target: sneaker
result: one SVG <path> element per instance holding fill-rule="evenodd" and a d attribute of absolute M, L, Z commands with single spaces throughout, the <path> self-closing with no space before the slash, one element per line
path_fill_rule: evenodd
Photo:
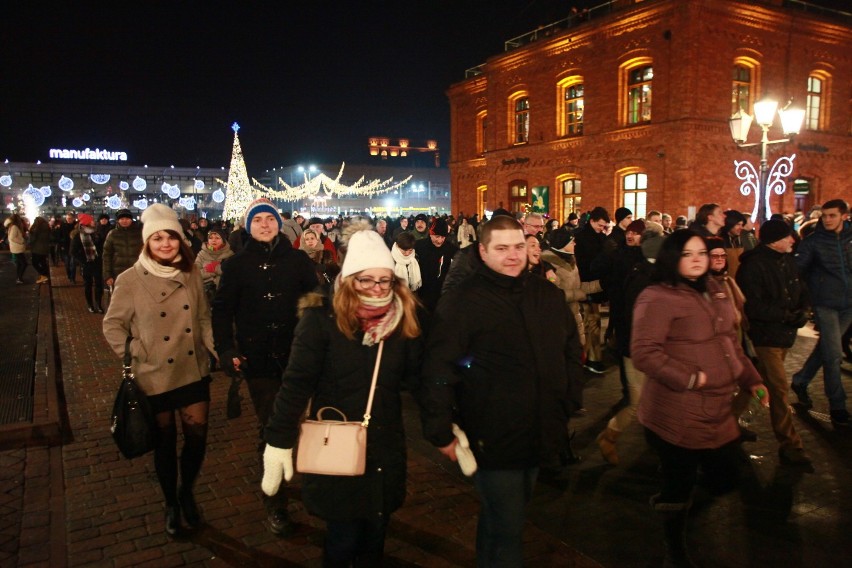
<path fill-rule="evenodd" d="M 292 533 L 294 529 L 293 525 L 286 510 L 281 509 L 269 513 L 266 523 L 269 530 L 272 534 L 279 535 L 286 535 Z"/>
<path fill-rule="evenodd" d="M 791 388 L 796 395 L 798 399 L 801 406 L 806 409 L 810 409 L 813 408 L 813 402 L 809 395 L 807 391 L 809 385 L 798 385 L 792 382 Z"/>
<path fill-rule="evenodd" d="M 846 428 L 850 427 L 850 416 L 848 411 L 844 409 L 834 410 L 830 410 L 830 414 L 832 425 L 836 428 Z"/>
<path fill-rule="evenodd" d="M 16 282 L 16 284 L 24 284 L 24 281 L 20 279 L 17 279 Z"/>
<path fill-rule="evenodd" d="M 92 306 L 88 306 L 87 309 L 90 313 L 96 313 L 96 311 L 94 307 Z"/>
<path fill-rule="evenodd" d="M 603 364 L 599 361 L 595 361 L 587 360 L 584 366 L 585 369 L 595 374 L 604 374 L 605 370 L 606 370 Z"/>
<path fill-rule="evenodd" d="M 809 455 L 805 452 L 803 448 L 787 447 L 779 448 L 779 457 L 782 464 L 789 465 L 802 465 L 804 466 L 811 465 L 812 461 Z"/>

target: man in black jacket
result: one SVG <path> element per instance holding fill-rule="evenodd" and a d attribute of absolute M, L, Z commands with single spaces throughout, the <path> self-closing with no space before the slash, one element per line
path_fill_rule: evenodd
<path fill-rule="evenodd" d="M 736 279 L 745 297 L 744 309 L 749 323 L 748 334 L 754 346 L 758 361 L 757 367 L 769 392 L 771 422 L 776 438 L 780 442 L 779 454 L 781 463 L 807 465 L 812 462 L 803 449 L 802 440 L 795 430 L 789 403 L 789 390 L 784 361 L 797 336 L 797 330 L 808 322 L 806 293 L 795 262 L 791 254 L 794 241 L 791 227 L 783 220 L 769 220 L 760 227 L 760 241 L 758 247 L 743 254 Z"/>
<path fill-rule="evenodd" d="M 458 250 L 457 246 L 447 242 L 448 226 L 444 219 L 438 218 L 433 223 L 429 231 L 429 238 L 417 240 L 414 247 L 422 278 L 422 286 L 416 291 L 417 295 L 429 313 L 433 312 L 438 302 L 444 281 L 451 268 L 453 257 Z"/>
<path fill-rule="evenodd" d="M 607 238 L 604 231 L 610 222 L 610 218 L 606 210 L 602 207 L 596 207 L 591 211 L 589 220 L 576 234 L 575 257 L 582 285 L 587 293 L 587 300 L 582 305 L 586 339 L 585 343 L 586 355 L 585 368 L 596 374 L 602 374 L 605 370 L 602 360 L 601 339 L 601 304 L 607 300 L 606 293 L 599 287 L 600 275 L 593 270 L 592 265 L 595 259 L 605 252 L 604 247 Z"/>
<path fill-rule="evenodd" d="M 565 416 L 569 367 L 579 368 L 577 326 L 567 326 L 570 317 L 562 292 L 546 280 L 527 272 L 526 244 L 522 226 L 512 217 L 496 216 L 484 226 L 478 246 L 483 264 L 470 276 L 440 298 L 427 343 L 420 402 L 424 436 L 454 462 L 457 442 L 452 429 L 454 421 L 465 431 L 478 465 L 474 480 L 481 502 L 476 548 L 479 566 L 521 566 L 524 507 L 531 496 L 541 460 L 561 445 L 567 448 L 567 428 Z"/>
<path fill-rule="evenodd" d="M 222 368 L 231 374 L 239 372 L 244 374 L 260 426 L 260 439 L 263 440 L 263 429 L 272 413 L 274 401 L 281 384 L 281 375 L 287 364 L 294 330 L 297 322 L 297 302 L 300 296 L 314 289 L 318 283 L 313 263 L 303 251 L 293 249 L 281 232 L 282 220 L 273 204 L 265 199 L 258 199 L 247 208 L 244 225 L 250 236 L 243 250 L 223 264 L 220 284 L 213 302 L 212 319 L 215 344 Z M 264 499 L 268 517 L 267 524 L 272 533 L 281 534 L 290 530 L 286 495 L 282 490 L 278 495 Z"/>

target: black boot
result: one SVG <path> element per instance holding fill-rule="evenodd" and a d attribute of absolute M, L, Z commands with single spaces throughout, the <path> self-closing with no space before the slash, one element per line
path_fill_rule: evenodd
<path fill-rule="evenodd" d="M 658 502 L 655 495 L 651 502 L 656 512 L 663 519 L 665 554 L 663 568 L 692 568 L 696 566 L 689 557 L 686 541 L 686 526 L 689 503 L 668 503 Z"/>
<path fill-rule="evenodd" d="M 182 487 L 178 494 L 178 498 L 183 517 L 188 527 L 192 529 L 195 529 L 199 527 L 201 523 L 201 516 L 191 490 L 190 491 Z"/>
<path fill-rule="evenodd" d="M 170 536 L 175 536 L 178 532 L 180 528 L 180 512 L 178 506 L 167 506 L 165 516 L 165 531 Z"/>

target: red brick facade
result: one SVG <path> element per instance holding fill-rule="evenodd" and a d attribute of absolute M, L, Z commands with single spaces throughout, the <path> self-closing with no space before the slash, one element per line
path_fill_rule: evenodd
<path fill-rule="evenodd" d="M 489 59 L 482 67 L 482 73 L 450 87 L 452 211 L 478 214 L 499 207 L 519 209 L 532 199 L 532 188 L 548 187 L 550 214 L 563 220 L 571 210 L 562 197 L 564 179 L 580 180 L 583 212 L 599 204 L 611 211 L 624 203 L 624 176 L 635 173 L 646 186 L 647 210 L 657 209 L 675 215 L 688 215 L 703 203 L 711 202 L 749 212 L 754 208 L 754 195 L 742 196 L 733 161 L 746 159 L 758 167 L 760 149 L 740 149 L 732 141 L 728 121 L 732 113 L 733 70 L 736 64 L 749 70 L 750 104 L 766 96 L 804 108 L 808 97 L 809 76 L 821 79 L 819 124 L 817 131 L 805 125 L 792 142 L 770 146 L 769 165 L 782 155 L 796 154 L 785 194 L 771 196 L 772 212 L 790 212 L 837 197 L 852 198 L 848 182 L 852 169 L 850 90 L 852 83 L 852 36 L 848 20 L 810 15 L 782 6 L 780 1 L 748 2 L 733 0 L 650 0 L 617 3 L 614 12 L 577 23 Z M 652 67 L 650 121 L 628 125 L 628 84 L 632 70 Z M 565 135 L 564 89 L 572 83 L 584 85 L 583 132 L 579 135 Z M 516 144 L 516 99 L 528 98 L 528 141 Z M 527 187 L 527 199 L 512 200 L 512 186 Z M 770 131 L 770 140 L 783 138 L 777 119 Z M 753 124 L 748 142 L 760 141 L 760 128 Z M 793 180 L 810 190 L 794 198 Z"/>

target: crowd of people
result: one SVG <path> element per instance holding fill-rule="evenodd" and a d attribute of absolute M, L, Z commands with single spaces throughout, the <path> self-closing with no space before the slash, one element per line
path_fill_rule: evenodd
<path fill-rule="evenodd" d="M 370 370 L 379 367 L 369 428 L 366 474 L 352 477 L 303 474 L 301 483 L 307 511 L 327 521 L 324 566 L 379 565 L 389 516 L 404 503 L 406 471 L 401 392 L 409 391 L 419 405 L 424 436 L 453 462 L 463 456 L 481 500 L 476 549 L 479 566 L 521 566 L 524 510 L 538 478 L 563 475 L 578 458 L 571 447 L 570 418 L 586 413 L 582 387 L 615 363 L 622 388 L 620 407 L 596 439 L 603 459 L 617 466 L 619 435 L 637 418 L 660 461 L 661 491 L 650 499 L 665 528 L 666 560 L 672 565 L 690 565 L 684 539 L 686 520 L 699 470 L 718 493 L 735 487 L 741 445 L 756 438 L 740 418 L 756 400 L 767 408 L 782 465 L 810 468 L 812 463 L 794 426 L 784 362 L 800 328 L 813 321 L 820 339 L 803 368 L 792 376 L 792 390 L 802 407 L 811 408 L 808 386 L 821 367 L 831 420 L 837 429 L 850 426 L 840 364 L 849 351 L 852 310 L 852 227 L 846 202 L 830 199 L 809 219 L 776 216 L 754 228 L 749 215 L 711 203 L 700 206 L 693 222 L 653 210 L 639 219 L 626 207 L 571 213 L 564 222 L 533 212 L 493 211 L 487 220 L 462 214 L 391 219 L 306 217 L 280 212 L 272 202 L 258 198 L 236 225 L 180 218 L 161 203 L 148 208 L 137 223 L 129 210 L 118 210 L 113 228 L 107 215 L 69 214 L 63 220 L 10 216 L 4 223 L 19 282 L 23 282 L 28 248 L 40 283 L 50 283 L 49 264 L 62 265 L 73 284 L 79 267 L 88 311 L 103 314 L 105 289 L 111 298 L 103 323 L 104 336 L 119 357 L 129 348 L 140 385 L 152 401 L 159 435 L 153 461 L 166 506 L 165 531 L 172 535 L 203 522 L 192 492 L 205 455 L 212 365 L 245 380 L 258 421 L 258 460 L 264 464 L 263 494 L 269 531 L 286 536 L 292 529 L 281 481 L 292 479 L 300 420 L 330 406 L 357 420 L 370 395 Z M 177 417 L 184 435 L 178 457 Z"/>

